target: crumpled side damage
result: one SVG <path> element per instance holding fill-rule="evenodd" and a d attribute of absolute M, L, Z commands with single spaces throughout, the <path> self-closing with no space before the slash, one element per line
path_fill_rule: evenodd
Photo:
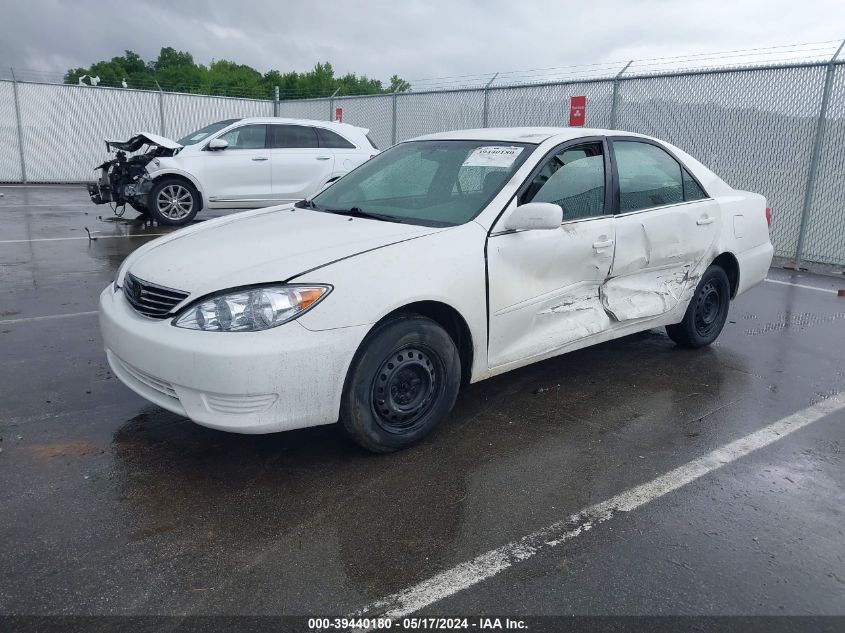
<path fill-rule="evenodd" d="M 692 274 L 690 265 L 685 265 L 682 270 L 649 271 L 633 275 L 609 279 L 600 289 L 600 299 L 605 310 L 618 321 L 657 316 L 673 310 L 682 301 L 688 301 L 700 275 L 700 271 Z"/>

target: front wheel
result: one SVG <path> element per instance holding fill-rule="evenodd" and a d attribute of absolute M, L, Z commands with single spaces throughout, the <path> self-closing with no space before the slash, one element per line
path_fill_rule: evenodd
<path fill-rule="evenodd" d="M 378 326 L 364 341 L 350 368 L 342 397 L 340 419 L 345 432 L 356 442 L 368 450 L 383 453 L 404 448 L 420 440 L 448 415 L 456 400 L 461 380 L 461 363 L 455 343 L 446 331 L 435 322 L 422 316 L 410 315 L 397 317 Z"/>
<path fill-rule="evenodd" d="M 147 207 L 149 215 L 160 224 L 165 225 L 181 226 L 189 223 L 196 215 L 199 209 L 200 200 L 198 191 L 189 183 L 181 179 L 165 177 L 155 183 L 149 193 L 147 200 Z"/>
<path fill-rule="evenodd" d="M 727 319 L 730 300 L 730 284 L 726 273 L 720 266 L 711 265 L 705 272 L 699 282 L 681 323 L 665 327 L 668 335 L 678 345 L 690 348 L 698 348 L 711 344 L 720 334 Z"/>

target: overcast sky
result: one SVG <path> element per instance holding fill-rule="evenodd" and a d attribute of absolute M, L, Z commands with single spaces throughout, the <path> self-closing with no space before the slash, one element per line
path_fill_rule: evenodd
<path fill-rule="evenodd" d="M 0 20 L 0 66 L 60 72 L 133 50 L 146 59 L 154 58 L 163 45 L 190 51 L 199 64 L 223 57 L 261 69 L 308 71 L 317 61 L 330 61 L 339 73 L 354 72 L 385 80 L 395 73 L 409 80 L 500 71 L 551 67 L 839 39 L 845 37 L 845 2 L 830 0 L 697 0 L 675 1 L 593 0 L 586 2 L 556 0 L 357 0 L 333 1 L 237 0 L 198 2 L 183 0 L 135 0 L 118 3 L 99 0 L 31 0 L 4 3 Z"/>

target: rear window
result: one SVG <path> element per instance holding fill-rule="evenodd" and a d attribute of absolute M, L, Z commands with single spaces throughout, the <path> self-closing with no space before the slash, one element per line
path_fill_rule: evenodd
<path fill-rule="evenodd" d="M 374 149 L 379 149 L 379 147 L 378 146 L 369 133 L 368 134 L 367 132 L 366 137 L 368 141 Z"/>
<path fill-rule="evenodd" d="M 316 128 L 317 133 L 319 140 L 319 144 L 321 148 L 352 149 L 356 149 L 356 146 L 341 136 L 332 131 L 322 128 Z"/>

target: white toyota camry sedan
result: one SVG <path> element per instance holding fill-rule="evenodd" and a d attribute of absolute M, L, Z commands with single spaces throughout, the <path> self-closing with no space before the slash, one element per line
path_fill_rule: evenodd
<path fill-rule="evenodd" d="M 763 196 L 734 189 L 685 152 L 657 139 L 619 131 L 576 128 L 507 128 L 448 132 L 403 142 L 368 161 L 308 201 L 221 217 L 159 238 L 130 254 L 100 298 L 100 319 L 108 360 L 115 374 L 134 391 L 158 405 L 208 427 L 243 433 L 264 433 L 337 422 L 356 441 L 373 452 L 402 449 L 423 437 L 448 415 L 462 386 L 550 357 L 660 325 L 678 345 L 697 348 L 715 341 L 726 320 L 731 300 L 765 278 L 773 253 L 768 231 L 771 215 Z"/>

